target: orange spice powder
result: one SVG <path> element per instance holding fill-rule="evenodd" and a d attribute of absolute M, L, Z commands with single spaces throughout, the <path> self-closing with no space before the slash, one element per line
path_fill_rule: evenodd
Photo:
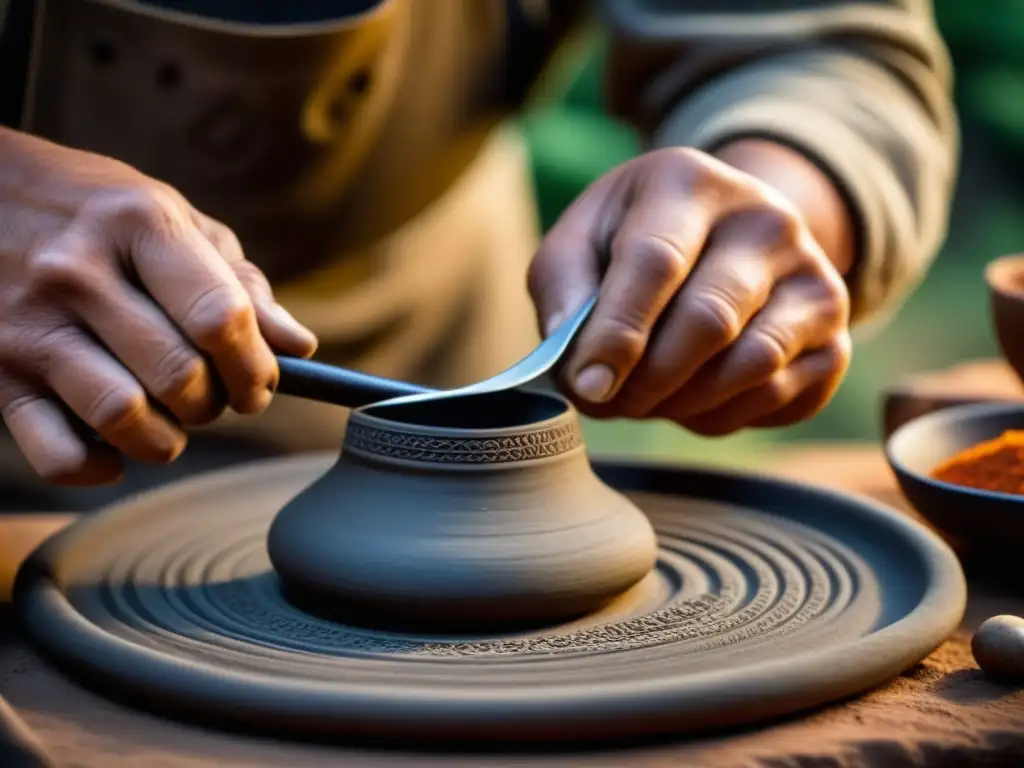
<path fill-rule="evenodd" d="M 935 468 L 931 473 L 931 477 L 942 482 L 978 489 L 1020 495 L 1024 495 L 1024 430 L 1008 430 L 999 437 L 968 448 Z"/>

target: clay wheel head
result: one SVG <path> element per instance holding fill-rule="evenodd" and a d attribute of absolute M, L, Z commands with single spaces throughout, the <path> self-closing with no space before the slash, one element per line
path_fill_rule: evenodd
<path fill-rule="evenodd" d="M 525 745 L 559 741 L 594 743 L 654 733 L 680 734 L 783 715 L 871 688 L 916 663 L 954 630 L 962 616 L 966 589 L 956 557 L 936 536 L 899 513 L 853 498 L 743 474 L 624 465 L 595 465 L 601 477 L 643 509 L 657 531 L 660 545 L 657 567 L 635 587 L 593 614 L 546 628 L 455 635 L 370 629 L 309 614 L 285 598 L 264 546 L 269 524 L 284 503 L 329 468 L 334 456 L 276 460 L 218 472 L 155 491 L 81 520 L 49 541 L 22 568 L 14 594 L 20 617 L 33 642 L 83 683 L 138 707 L 214 725 L 290 737 L 375 736 L 398 748 L 426 741 Z"/>

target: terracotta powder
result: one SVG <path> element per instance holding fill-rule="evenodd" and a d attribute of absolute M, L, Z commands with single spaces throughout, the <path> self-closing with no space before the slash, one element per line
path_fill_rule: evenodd
<path fill-rule="evenodd" d="M 956 485 L 978 489 L 1019 495 L 1024 494 L 1024 430 L 1008 430 L 999 437 L 968 448 L 935 468 L 931 474 L 934 479 Z"/>

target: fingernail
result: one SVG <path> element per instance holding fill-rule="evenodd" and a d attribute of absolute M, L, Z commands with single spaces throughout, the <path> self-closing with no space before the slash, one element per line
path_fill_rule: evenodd
<path fill-rule="evenodd" d="M 615 373 L 609 366 L 602 364 L 594 364 L 583 369 L 576 377 L 574 389 L 581 398 L 593 403 L 601 403 L 607 400 L 615 381 Z"/>

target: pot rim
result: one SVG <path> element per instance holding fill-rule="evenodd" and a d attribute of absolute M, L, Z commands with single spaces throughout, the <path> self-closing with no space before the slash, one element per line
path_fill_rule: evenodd
<path fill-rule="evenodd" d="M 413 469 L 476 470 L 515 469 L 581 454 L 585 449 L 581 423 L 575 410 L 563 396 L 544 392 L 528 392 L 532 396 L 548 398 L 563 405 L 564 410 L 554 416 L 524 425 L 485 429 L 441 427 L 398 421 L 355 411 L 350 415 L 341 451 L 342 457 L 353 457 L 379 464 L 395 465 Z"/>
<path fill-rule="evenodd" d="M 349 423 L 355 423 L 361 426 L 396 432 L 403 432 L 437 438 L 454 438 L 487 439 L 493 437 L 518 436 L 561 426 L 563 422 L 578 422 L 576 411 L 568 400 L 560 394 L 525 390 L 521 393 L 553 401 L 563 406 L 564 410 L 560 413 L 546 419 L 508 427 L 488 428 L 442 427 L 390 419 L 366 412 L 381 404 L 366 406 L 352 410 L 349 416 Z"/>

